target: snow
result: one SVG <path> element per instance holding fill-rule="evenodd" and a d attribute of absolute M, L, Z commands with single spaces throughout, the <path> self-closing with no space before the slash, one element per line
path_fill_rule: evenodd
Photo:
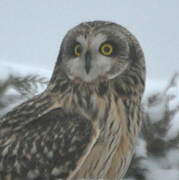
<path fill-rule="evenodd" d="M 146 106 L 144 102 L 144 106 L 145 112 L 147 112 L 149 116 L 149 117 L 154 123 L 160 121 L 165 116 L 165 112 L 167 108 L 167 105 L 168 99 L 166 95 L 160 95 L 162 96 L 160 96 L 158 95 L 157 99 L 158 97 L 157 102 L 156 100 L 154 105 L 153 103 L 151 107 L 147 106 L 149 105 Z"/>
<path fill-rule="evenodd" d="M 150 172 L 146 173 L 146 180 L 178 180 L 179 178 L 179 171 L 176 169 L 163 169 L 151 168 Z"/>
<path fill-rule="evenodd" d="M 151 172 L 154 169 L 159 170 L 163 169 L 164 170 L 171 169 L 175 169 L 179 168 L 179 158 L 178 153 L 179 155 L 179 150 L 175 148 L 171 149 L 166 152 L 165 158 L 161 157 L 149 157 L 149 156 L 145 158 L 146 159 L 142 161 L 141 166 L 150 170 Z"/>
<path fill-rule="evenodd" d="M 136 147 L 135 148 L 136 156 L 141 157 L 146 157 L 147 155 L 146 147 L 146 143 L 145 140 L 141 139 L 143 138 L 138 138 Z"/>
<path fill-rule="evenodd" d="M 168 151 L 166 155 L 166 161 L 168 165 L 168 167 L 174 168 L 177 167 L 179 168 L 179 149 L 172 149 Z"/>
<path fill-rule="evenodd" d="M 170 169 L 164 168 L 161 166 L 164 164 L 158 164 L 158 160 L 156 159 L 149 158 L 151 159 L 146 159 L 142 161 L 141 166 L 144 168 L 148 169 L 145 173 L 146 180 L 170 180 L 168 179 L 173 180 L 178 180 L 179 178 L 179 170 L 175 168 Z M 163 163 L 165 163 L 164 161 Z"/>
<path fill-rule="evenodd" d="M 169 140 L 177 136 L 179 131 L 179 113 L 177 113 L 174 117 L 170 124 L 171 127 L 170 128 L 165 138 L 167 140 Z"/>
<path fill-rule="evenodd" d="M 156 80 L 147 80 L 146 83 L 146 87 L 144 95 L 143 102 L 145 113 L 146 111 L 149 116 L 149 117 L 153 122 L 154 123 L 159 121 L 163 118 L 165 114 L 164 113 L 167 107 L 167 103 L 168 99 L 164 91 L 168 83 L 168 81 L 160 80 L 154 81 Z M 157 101 L 155 101 L 155 104 L 149 104 L 148 99 L 151 95 L 160 94 L 158 93 L 162 91 L 163 91 L 163 95 L 157 96 Z"/>
<path fill-rule="evenodd" d="M 12 103 L 8 106 L 7 107 L 0 110 L 0 116 L 2 116 L 9 112 L 11 110 L 15 107 L 19 105 L 20 104 L 26 100 L 24 99 L 20 99 L 22 100 Z"/>
<path fill-rule="evenodd" d="M 176 108 L 179 104 L 179 83 L 177 83 L 175 87 L 170 88 L 168 92 L 169 95 L 173 96 L 173 98 L 170 102 L 169 105 L 170 110 L 172 110 Z M 177 78 L 177 82 L 179 82 L 179 78 Z"/>
<path fill-rule="evenodd" d="M 10 87 L 10 89 L 9 87 L 5 93 L 5 95 L 8 95 L 6 96 L 11 95 L 19 95 L 19 94 L 14 88 Z"/>

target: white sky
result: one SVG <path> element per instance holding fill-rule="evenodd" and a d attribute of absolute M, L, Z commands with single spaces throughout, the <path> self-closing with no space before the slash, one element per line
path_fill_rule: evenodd
<path fill-rule="evenodd" d="M 110 20 L 118 23 L 128 28 L 138 39 L 143 47 L 146 58 L 148 72 L 147 76 L 149 79 L 162 80 L 168 79 L 174 72 L 179 71 L 179 0 L 149 0 L 151 1 L 143 0 L 92 0 L 88 1 L 82 0 L 6 0 L 0 0 L 0 61 L 5 61 L 9 63 L 17 63 L 21 65 L 38 67 L 52 71 L 55 63 L 61 41 L 67 30 L 82 21 L 97 20 Z"/>

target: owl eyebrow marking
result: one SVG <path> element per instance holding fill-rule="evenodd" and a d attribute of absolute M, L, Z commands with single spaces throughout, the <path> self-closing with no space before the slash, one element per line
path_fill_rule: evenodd
<path fill-rule="evenodd" d="M 81 44 L 81 42 L 83 42 L 85 37 L 82 35 L 81 35 L 77 37 L 75 41 Z"/>

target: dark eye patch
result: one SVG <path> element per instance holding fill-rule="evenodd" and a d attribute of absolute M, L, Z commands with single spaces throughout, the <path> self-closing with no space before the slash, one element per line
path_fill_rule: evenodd
<path fill-rule="evenodd" d="M 76 56 L 75 51 L 76 53 L 75 48 L 78 47 L 79 54 L 80 53 L 82 52 L 82 48 L 80 43 L 76 41 L 71 41 L 73 42 L 69 43 L 70 45 L 66 48 L 68 49 L 66 49 L 68 53 L 66 54 L 69 54 L 71 56 Z"/>
<path fill-rule="evenodd" d="M 128 45 L 126 41 L 122 39 L 118 38 L 120 37 L 115 36 L 113 37 L 111 38 L 113 39 L 110 39 L 107 41 L 113 43 L 114 49 L 114 56 L 118 56 L 116 55 L 123 56 L 127 56 L 129 52 L 128 51 Z"/>

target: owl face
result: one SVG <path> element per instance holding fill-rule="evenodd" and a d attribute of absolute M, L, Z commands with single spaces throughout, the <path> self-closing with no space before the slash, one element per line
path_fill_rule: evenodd
<path fill-rule="evenodd" d="M 121 75 L 130 65 L 131 61 L 129 40 L 125 33 L 121 29 L 121 27 L 115 24 L 111 23 L 112 24 L 106 23 L 97 23 L 97 25 L 88 23 L 83 23 L 69 31 L 63 40 L 59 57 L 60 59 L 60 65 L 68 78 L 73 81 L 78 80 L 88 83 L 98 80 L 110 80 L 116 77 Z"/>

